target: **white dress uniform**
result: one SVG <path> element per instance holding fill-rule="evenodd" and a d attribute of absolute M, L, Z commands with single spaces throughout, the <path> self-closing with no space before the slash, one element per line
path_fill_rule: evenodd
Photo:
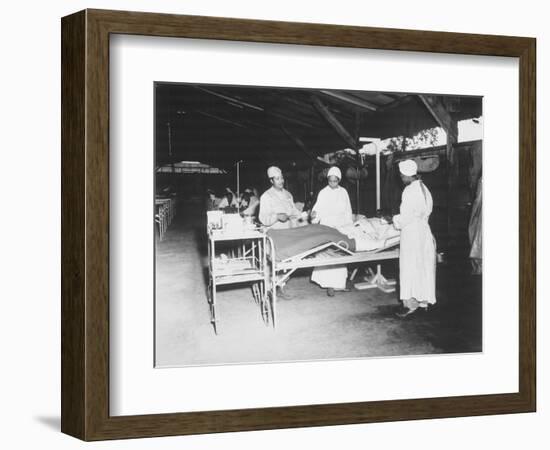
<path fill-rule="evenodd" d="M 317 201 L 311 211 L 316 211 L 316 221 L 318 220 L 320 224 L 336 228 L 348 225 L 353 223 L 352 211 L 349 196 L 345 188 L 339 186 L 333 189 L 328 185 L 319 192 Z M 324 288 L 343 289 L 346 287 L 347 272 L 347 267 L 341 265 L 316 268 L 313 270 L 311 280 Z"/>
<path fill-rule="evenodd" d="M 259 219 L 262 224 L 273 229 L 287 229 L 292 227 L 294 221 L 290 219 L 291 218 L 298 218 L 301 214 L 295 206 L 292 195 L 284 189 L 280 190 L 280 191 L 272 187 L 263 193 L 260 199 L 260 204 Z M 279 222 L 276 215 L 281 213 L 287 214 L 289 218 L 286 222 Z"/>
<path fill-rule="evenodd" d="M 436 272 L 436 244 L 429 225 L 428 220 L 433 208 L 433 202 L 431 194 L 424 184 L 418 179 L 406 186 L 403 192 L 399 215 L 394 216 L 393 220 L 396 227 L 401 230 L 400 247 L 400 300 L 408 300 L 413 298 L 418 302 L 432 304 L 436 302 L 435 290 Z"/>

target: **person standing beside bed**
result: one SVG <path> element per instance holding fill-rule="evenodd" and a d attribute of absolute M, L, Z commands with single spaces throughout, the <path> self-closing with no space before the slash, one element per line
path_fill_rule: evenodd
<path fill-rule="evenodd" d="M 331 167 L 327 174 L 328 185 L 319 192 L 317 200 L 312 209 L 311 216 L 312 222 L 336 228 L 352 224 L 353 220 L 351 205 L 348 193 L 345 188 L 339 186 L 342 175 L 339 167 Z M 345 290 L 348 272 L 346 265 L 337 265 L 315 268 L 312 273 L 311 280 L 327 290 L 327 296 L 335 296 L 335 290 Z"/>
<path fill-rule="evenodd" d="M 272 186 L 268 190 L 264 192 L 260 198 L 259 220 L 265 226 L 271 229 L 287 229 L 292 228 L 297 224 L 301 217 L 301 213 L 296 207 L 292 196 L 288 191 L 284 189 L 284 178 L 280 169 L 276 166 L 272 166 L 267 169 L 267 174 Z M 281 286 L 279 288 L 279 296 L 286 300 L 290 300 L 294 297 Z"/>
<path fill-rule="evenodd" d="M 428 222 L 433 206 L 431 193 L 417 175 L 417 163 L 412 160 L 406 160 L 399 163 L 400 174 L 405 187 L 403 191 L 399 214 L 393 217 L 394 226 L 401 230 L 399 267 L 400 275 L 400 298 L 403 303 L 404 311 L 396 315 L 404 317 L 414 312 L 419 308 L 427 309 L 429 305 L 436 304 L 435 288 L 436 276 L 436 243 Z"/>
<path fill-rule="evenodd" d="M 259 220 L 263 225 L 272 229 L 285 229 L 292 228 L 301 217 L 301 213 L 295 206 L 292 195 L 288 191 L 284 189 L 284 178 L 280 169 L 275 166 L 270 166 L 267 172 L 269 178 L 272 186 L 261 195 L 260 202 Z"/>

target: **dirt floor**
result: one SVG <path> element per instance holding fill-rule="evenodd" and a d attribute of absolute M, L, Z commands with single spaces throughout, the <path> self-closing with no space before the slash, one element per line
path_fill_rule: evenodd
<path fill-rule="evenodd" d="M 471 276 L 467 259 L 459 256 L 446 264 L 437 265 L 437 303 L 427 312 L 421 311 L 402 319 L 394 316 L 399 306 L 397 292 L 386 294 L 378 290 L 339 292 L 333 297 L 328 297 L 323 289 L 310 282 L 310 270 L 305 270 L 294 275 L 286 286 L 291 300 L 280 299 L 277 304 L 277 325 L 275 329 L 262 321 L 259 306 L 254 302 L 250 286 L 245 285 L 222 287 L 218 294 L 218 335 L 213 331 L 206 294 L 207 266 L 204 214 L 198 205 L 180 204 L 177 216 L 168 231 L 164 240 L 156 244 L 155 359 L 157 367 L 348 358 L 445 353 L 466 353 L 482 351 L 482 323 L 481 276 Z M 383 273 L 387 276 L 394 277 L 398 269 L 396 260 L 382 265 Z"/>

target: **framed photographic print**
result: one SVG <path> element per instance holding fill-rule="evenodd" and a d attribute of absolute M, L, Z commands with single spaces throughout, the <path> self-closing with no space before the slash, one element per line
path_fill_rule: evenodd
<path fill-rule="evenodd" d="M 535 394 L 535 39 L 526 38 L 96 10 L 87 10 L 62 18 L 62 432 L 87 440 L 192 434 L 535 411 Z"/>

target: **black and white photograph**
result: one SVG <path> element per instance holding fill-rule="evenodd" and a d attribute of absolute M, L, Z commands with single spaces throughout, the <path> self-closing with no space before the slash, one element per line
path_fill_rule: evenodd
<path fill-rule="evenodd" d="M 304 361 L 482 352 L 482 147 L 483 125 L 482 97 L 439 94 L 199 84 L 158 81 L 154 84 L 155 174 L 155 367 Z"/>
<path fill-rule="evenodd" d="M 233 0 L 131 2 L 123 0 L 9 3 L 3 8 L 2 134 L 4 170 L 0 182 L 6 198 L 2 226 L 4 341 L 2 448 L 82 449 L 91 442 L 105 450 L 141 449 L 359 449 L 383 447 L 430 450 L 462 450 L 470 448 L 546 449 L 550 394 L 543 384 L 550 374 L 549 278 L 550 262 L 550 196 L 549 157 L 550 83 L 540 82 L 550 77 L 550 29 L 543 3 L 529 0 L 496 10 L 492 3 L 466 0 L 451 9 L 434 0 L 382 2 L 317 2 Z"/>

